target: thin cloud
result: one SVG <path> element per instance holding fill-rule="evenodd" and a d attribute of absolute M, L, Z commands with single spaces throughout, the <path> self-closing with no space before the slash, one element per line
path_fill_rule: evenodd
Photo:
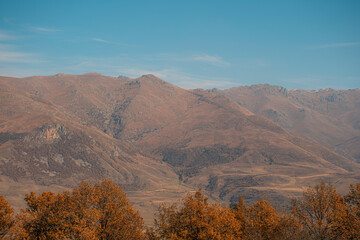
<path fill-rule="evenodd" d="M 199 62 L 208 64 L 216 66 L 227 66 L 231 65 L 231 63 L 224 61 L 221 57 L 217 56 L 214 56 L 206 54 L 202 54 L 194 55 L 196 54 L 190 55 L 183 55 L 167 53 L 163 53 L 154 56 L 143 58 L 143 59 L 151 61 L 159 61 L 157 60 L 165 61 L 188 62 Z"/>
<path fill-rule="evenodd" d="M 129 44 L 121 42 L 112 41 L 106 40 L 102 38 L 91 38 L 92 41 L 94 41 L 102 43 L 117 45 L 121 46 L 130 47 L 137 47 L 137 45 Z"/>
<path fill-rule="evenodd" d="M 61 31 L 61 30 L 53 28 L 48 28 L 36 26 L 31 26 L 30 25 L 29 30 L 39 32 L 45 32 L 50 33 L 57 32 Z"/>
<path fill-rule="evenodd" d="M 333 48 L 342 47 L 359 46 L 360 44 L 360 42 L 344 42 L 342 43 L 337 43 L 329 44 L 325 44 L 313 47 L 314 48 Z"/>
<path fill-rule="evenodd" d="M 0 41 L 5 41 L 15 39 L 16 37 L 5 32 L 1 30 L 0 31 Z"/>
<path fill-rule="evenodd" d="M 221 66 L 230 65 L 230 63 L 223 60 L 221 57 L 217 56 L 213 56 L 205 54 L 201 55 L 197 55 L 190 58 L 190 60 L 195 61 L 203 62 L 208 63 L 214 65 Z"/>
<path fill-rule="evenodd" d="M 11 45 L 0 44 L 0 62 L 11 63 L 29 63 L 40 62 L 40 60 L 38 60 L 34 54 L 23 52 L 13 51 Z"/>
<path fill-rule="evenodd" d="M 99 38 L 92 38 L 93 42 L 94 41 L 105 43 L 113 43 L 113 42 Z"/>
<path fill-rule="evenodd" d="M 39 60 L 35 59 L 33 54 L 26 53 L 22 52 L 18 52 L 4 51 L 0 50 L 0 62 L 15 63 L 26 63 L 35 62 L 39 62 Z"/>

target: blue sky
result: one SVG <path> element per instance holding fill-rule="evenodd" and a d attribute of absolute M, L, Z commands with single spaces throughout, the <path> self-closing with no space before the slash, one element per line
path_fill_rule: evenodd
<path fill-rule="evenodd" d="M 0 75 L 22 77 L 36 75 L 52 75 L 58 73 L 81 74 L 89 72 L 96 72 L 111 76 L 123 75 L 133 77 L 151 73 L 167 81 L 184 88 L 226 88 L 243 85 L 266 83 L 292 88 L 312 89 L 327 88 L 346 89 L 360 87 L 360 1 L 344 0 L 258 1 L 259 0 L 237 1 L 195 1 L 141 1 L 137 0 L 127 1 L 73 1 L 0 0 Z"/>

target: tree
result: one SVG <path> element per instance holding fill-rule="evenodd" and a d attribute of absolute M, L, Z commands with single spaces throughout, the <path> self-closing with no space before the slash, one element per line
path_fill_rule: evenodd
<path fill-rule="evenodd" d="M 310 239 L 337 239 L 341 237 L 344 232 L 342 224 L 348 216 L 347 213 L 346 204 L 332 185 L 321 182 L 321 183 L 304 191 L 302 200 L 294 199 L 292 201 L 292 214 L 308 233 Z"/>
<path fill-rule="evenodd" d="M 13 210 L 10 205 L 8 201 L 6 201 L 4 197 L 0 195 L 0 238 L 3 239 L 8 233 L 11 227 L 12 227 L 14 223 L 13 214 Z"/>
<path fill-rule="evenodd" d="M 247 231 L 252 239 L 275 239 L 275 238 L 281 230 L 281 222 L 282 218 L 271 204 L 269 201 L 263 200 L 257 202 L 249 207 L 247 215 Z"/>
<path fill-rule="evenodd" d="M 248 207 L 245 203 L 243 197 L 239 197 L 239 199 L 237 203 L 232 206 L 232 209 L 236 219 L 238 222 L 240 229 L 243 234 L 243 236 L 247 236 L 248 234 L 247 230 L 246 229 L 248 224 L 247 224 L 246 220 L 248 211 Z"/>
<path fill-rule="evenodd" d="M 26 195 L 25 200 L 27 204 L 28 208 L 18 215 L 18 228 L 21 229 L 17 234 L 17 238 L 22 239 L 62 239 L 66 238 L 71 226 L 70 222 L 65 220 L 71 211 L 69 204 L 65 204 L 69 201 L 70 196 L 68 192 L 62 194 L 60 193 L 56 195 L 51 192 L 44 192 L 38 196 L 33 192 Z"/>
<path fill-rule="evenodd" d="M 207 198 L 198 190 L 194 195 L 190 194 L 183 198 L 181 207 L 172 204 L 169 208 L 165 205 L 160 206 L 158 215 L 155 221 L 155 227 L 149 230 L 148 233 L 151 239 L 242 239 L 242 232 L 234 213 L 228 208 L 223 207 L 219 204 L 209 204 Z"/>
<path fill-rule="evenodd" d="M 344 199 L 347 204 L 347 216 L 341 223 L 343 228 L 342 229 L 344 233 L 343 234 L 344 238 L 349 239 L 360 239 L 360 230 L 359 232 L 360 226 L 360 183 L 359 183 L 355 185 L 351 184 L 350 186 L 350 190 L 348 194 L 344 196 Z"/>
<path fill-rule="evenodd" d="M 243 198 L 240 197 L 238 202 L 233 206 L 233 210 L 236 218 L 239 222 L 243 233 L 243 237 L 247 239 L 297 239 L 301 238 L 301 232 L 299 228 L 299 224 L 290 216 L 283 214 L 279 213 L 272 205 L 269 201 L 264 200 L 255 202 L 253 205 L 247 206 L 244 202 Z"/>
<path fill-rule="evenodd" d="M 116 185 L 107 180 L 100 183 L 97 183 L 93 186 L 87 183 L 81 184 L 79 188 L 74 189 L 72 196 L 75 203 L 76 209 L 80 209 L 81 215 L 85 217 L 92 228 L 96 230 L 96 236 L 100 239 L 144 239 L 143 231 L 143 221 L 139 214 L 133 208 L 126 198 L 125 193 Z"/>
<path fill-rule="evenodd" d="M 47 192 L 37 195 L 34 193 L 27 194 L 25 198 L 28 207 L 19 216 L 19 232 L 16 238 L 23 239 L 144 239 L 142 218 L 132 207 L 126 198 L 125 194 L 117 185 L 110 181 L 105 180 L 93 185 L 87 182 L 83 182 L 79 187 L 74 188 L 72 192 L 67 192 L 56 194 Z"/>
<path fill-rule="evenodd" d="M 351 208 L 353 213 L 359 218 L 360 218 L 360 183 L 359 183 L 355 185 L 351 184 L 349 193 L 344 197 L 345 201 L 349 204 Z"/>

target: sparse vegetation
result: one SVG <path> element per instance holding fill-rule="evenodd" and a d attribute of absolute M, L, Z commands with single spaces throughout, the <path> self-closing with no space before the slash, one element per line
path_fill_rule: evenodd
<path fill-rule="evenodd" d="M 12 208 L 4 198 L 0 195 L 0 239 L 147 239 L 151 240 L 170 239 L 315 239 L 360 239 L 360 184 L 350 185 L 350 192 L 342 197 L 332 185 L 322 182 L 305 190 L 301 199 L 293 199 L 290 213 L 286 214 L 275 209 L 271 202 L 264 200 L 256 202 L 251 205 L 245 204 L 242 197 L 232 206 L 223 206 L 219 203 L 209 203 L 207 197 L 199 190 L 184 197 L 180 205 L 160 205 L 153 226 L 145 229 L 142 219 L 127 200 L 124 192 L 114 183 L 108 180 L 93 184 L 83 182 L 71 191 L 55 194 L 51 192 L 44 192 L 38 195 L 32 192 L 24 197 L 28 206 L 14 217 Z"/>

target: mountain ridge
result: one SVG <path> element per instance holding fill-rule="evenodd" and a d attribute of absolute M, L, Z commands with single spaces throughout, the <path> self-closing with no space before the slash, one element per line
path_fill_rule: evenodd
<path fill-rule="evenodd" d="M 223 94 L 239 104 L 246 107 L 252 111 L 265 117 L 275 122 L 281 126 L 292 131 L 297 134 L 309 137 L 316 140 L 322 144 L 333 149 L 340 154 L 345 155 L 359 162 L 360 152 L 353 149 L 351 154 L 346 148 L 346 142 L 352 139 L 357 139 L 360 134 L 359 128 L 360 110 L 357 106 L 360 104 L 360 89 L 342 90 L 327 89 L 315 90 L 288 90 L 279 86 L 263 85 L 253 85 L 228 89 L 223 91 L 216 91 L 220 94 Z M 256 102 L 256 104 L 251 103 Z"/>
<path fill-rule="evenodd" d="M 321 145 L 309 135 L 300 136 L 289 128 L 285 128 L 255 110 L 262 109 L 263 102 L 257 100 L 253 105 L 254 94 L 248 90 L 249 99 L 236 100 L 237 95 L 226 90 L 186 90 L 166 82 L 152 75 L 144 75 L 138 78 L 112 77 L 92 73 L 81 75 L 56 74 L 52 76 L 21 78 L 0 77 L 1 106 L 0 135 L 1 192 L 15 197 L 26 189 L 11 193 L 4 185 L 17 185 L 25 181 L 31 181 L 36 189 L 44 189 L 48 184 L 59 190 L 76 184 L 83 179 L 111 178 L 129 192 L 129 197 L 149 219 L 158 202 L 168 202 L 189 190 L 203 188 L 212 199 L 226 202 L 233 201 L 240 193 L 248 201 L 254 201 L 267 194 L 280 203 L 286 202 L 289 196 L 301 194 L 303 186 L 321 180 L 340 181 L 340 187 L 360 178 L 357 173 L 360 168 L 358 163 L 330 150 L 327 146 Z M 257 90 L 259 95 L 269 102 L 275 96 L 267 96 L 263 91 L 282 96 L 292 94 L 286 89 L 265 86 L 265 90 Z M 290 103 L 299 111 L 299 103 Z M 285 105 L 283 97 L 278 101 Z"/>

